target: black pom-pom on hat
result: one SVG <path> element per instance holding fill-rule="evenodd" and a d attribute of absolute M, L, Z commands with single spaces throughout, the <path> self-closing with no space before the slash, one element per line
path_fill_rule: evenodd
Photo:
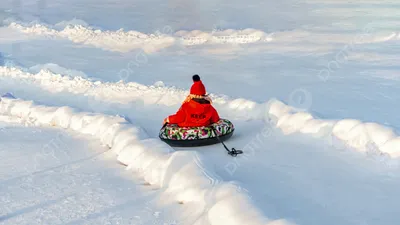
<path fill-rule="evenodd" d="M 197 75 L 193 75 L 193 77 L 192 77 L 194 82 L 199 81 L 200 81 L 200 79 L 199 75 L 195 74 Z"/>

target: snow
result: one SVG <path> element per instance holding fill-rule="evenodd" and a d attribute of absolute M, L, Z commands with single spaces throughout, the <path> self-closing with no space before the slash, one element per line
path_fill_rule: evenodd
<path fill-rule="evenodd" d="M 316 119 L 309 113 L 288 106 L 279 101 L 271 101 L 269 104 L 269 109 L 267 115 L 276 126 L 282 130 L 285 134 L 290 134 L 296 132 L 310 134 L 317 137 L 330 139 L 334 138 L 341 141 L 349 147 L 364 152 L 373 151 L 377 151 L 382 153 L 386 153 L 395 158 L 399 157 L 400 151 L 400 146 L 394 143 L 398 143 L 399 137 L 391 128 L 375 123 L 368 123 L 353 119 L 344 119 L 336 121 L 330 120 Z"/>
<path fill-rule="evenodd" d="M 286 31 L 282 32 L 266 33 L 261 30 L 248 28 L 243 30 L 228 29 L 224 30 L 218 30 L 214 29 L 210 32 L 198 30 L 187 31 L 185 30 L 174 31 L 171 26 L 166 26 L 154 33 L 147 34 L 132 30 L 127 32 L 122 29 L 115 31 L 105 31 L 88 27 L 85 21 L 74 22 L 68 21 L 59 22 L 55 27 L 65 24 L 67 25 L 59 31 L 46 24 L 33 24 L 25 25 L 19 21 L 10 23 L 8 27 L 30 35 L 44 36 L 51 39 L 56 38 L 64 38 L 76 43 L 94 46 L 106 50 L 121 52 L 129 52 L 136 49 L 143 49 L 145 53 L 153 53 L 175 45 L 192 46 L 209 44 L 213 47 L 217 44 L 242 44 L 278 42 L 293 43 L 302 42 L 312 39 L 315 44 L 323 44 L 332 43 L 331 38 L 335 44 L 349 44 L 351 48 L 361 44 L 376 43 L 399 40 L 399 33 L 383 31 L 379 32 L 372 32 L 376 30 L 373 24 L 369 24 L 364 27 L 361 33 L 354 37 L 354 35 L 332 34 L 321 33 L 319 32 L 314 33 L 304 30 Z M 266 45 L 264 48 L 275 50 L 273 45 Z M 308 51 L 297 47 L 292 51 Z"/>
<path fill-rule="evenodd" d="M 189 93 L 187 90 L 180 89 L 172 87 L 165 87 L 156 82 L 154 85 L 148 86 L 133 82 L 125 83 L 123 82 L 115 83 L 96 81 L 84 78 L 86 75 L 81 72 L 70 72 L 62 74 L 55 73 L 51 71 L 66 71 L 57 65 L 51 65 L 51 67 L 38 66 L 34 68 L 43 68 L 37 73 L 30 73 L 14 67 L 0 67 L 0 77 L 11 77 L 20 80 L 24 83 L 33 83 L 51 92 L 70 92 L 76 94 L 81 94 L 87 96 L 91 96 L 99 100 L 106 102 L 117 102 L 126 104 L 132 102 L 142 102 L 147 105 L 156 104 L 160 104 L 168 106 L 178 106 Z M 263 107 L 250 100 L 242 99 L 229 99 L 222 95 L 211 95 L 214 103 L 223 106 L 225 109 L 220 108 L 226 112 L 235 113 L 237 117 L 243 117 L 247 119 L 252 118 L 258 118 L 257 109 L 253 114 L 249 114 L 246 110 L 250 109 L 252 110 L 258 107 Z M 83 76 L 69 76 L 68 74 L 79 74 Z"/>
<path fill-rule="evenodd" d="M 182 213 L 179 208 L 167 211 L 157 203 L 157 199 L 161 193 L 155 192 L 139 181 L 132 180 L 132 174 L 123 170 L 120 165 L 115 164 L 113 160 L 115 156 L 109 149 L 90 137 L 80 135 L 69 131 L 47 126 L 38 127 L 15 117 L 2 116 L 0 125 L 1 129 L 0 160 L 0 179 L 2 184 L 0 188 L 1 201 L 0 210 L 0 224 L 105 224 L 109 223 L 134 224 L 145 222 L 152 224 L 164 221 L 169 224 L 173 224 L 175 219 L 170 215 Z M 158 218 L 154 214 L 158 212 Z"/>
<path fill-rule="evenodd" d="M 210 212 L 201 216 L 207 217 L 211 224 L 217 224 L 223 221 L 227 221 L 231 224 L 264 224 L 268 221 L 257 208 L 253 208 L 247 197 L 239 192 L 234 184 L 219 182 L 213 172 L 201 165 L 194 152 L 176 152 L 169 146 L 159 139 L 151 138 L 140 128 L 129 124 L 125 119 L 103 115 L 93 115 L 82 112 L 75 112 L 72 108 L 66 107 L 59 108 L 36 105 L 31 101 L 24 101 L 6 96 L 1 99 L 0 114 L 7 116 L 16 117 L 24 121 L 28 121 L 37 126 L 47 125 L 73 130 L 79 133 L 93 136 L 99 140 L 101 144 L 108 147 L 118 155 L 118 161 L 127 166 L 127 169 L 141 174 L 148 184 L 161 188 L 165 188 L 170 195 L 176 196 L 176 200 L 182 204 L 193 201 L 210 206 Z M 210 191 L 216 192 L 214 202 L 210 202 L 202 195 Z M 216 214 L 211 210 L 215 207 L 224 209 Z M 238 206 L 234 208 L 229 207 L 233 204 Z"/>
<path fill-rule="evenodd" d="M 0 174 L 2 186 L 0 190 L 1 211 L 0 223 L 11 224 L 181 224 L 336 224 L 398 224 L 400 152 L 400 109 L 395 105 L 399 100 L 399 3 L 393 0 L 373 1 L 290 0 L 274 1 L 249 0 L 179 1 L 112 0 L 83 0 L 25 1 L 5 0 L 0 5 L 0 95 L 10 91 L 17 99 L 5 96 L 0 103 L 2 137 Z M 244 154 L 234 158 L 228 155 L 222 145 L 193 148 L 171 148 L 157 138 L 162 119 L 176 111 L 189 91 L 192 74 L 199 74 L 206 86 L 220 115 L 232 121 L 236 128 L 234 136 L 226 142 L 229 148 L 243 149 Z M 35 154 L 40 154 L 45 143 L 66 133 L 74 137 L 64 141 L 75 159 L 82 159 L 77 170 L 62 170 L 72 159 L 61 156 L 41 163 L 46 175 L 30 171 Z M 11 177 L 19 177 L 27 172 L 34 181 L 25 192 L 19 192 L 20 179 L 10 182 L 4 180 Z M 78 177 L 74 190 L 60 179 Z M 76 196 L 59 203 L 69 192 Z M 84 156 L 101 153 L 91 161 Z M 25 172 L 18 162 L 30 166 Z M 13 210 L 2 211 L 13 202 Z"/>
<path fill-rule="evenodd" d="M 395 158 L 400 155 L 400 146 L 394 144 L 396 139 L 399 138 L 392 129 L 375 123 L 364 122 L 352 119 L 344 119 L 336 121 L 314 118 L 311 114 L 287 105 L 280 101 L 274 99 L 262 104 L 258 104 L 250 100 L 244 99 L 230 99 L 222 96 L 220 97 L 215 96 L 214 102 L 222 112 L 230 112 L 229 115 L 246 120 L 253 119 L 271 121 L 286 134 L 297 132 L 305 133 L 324 138 L 337 138 L 345 143 L 350 147 L 364 152 L 368 151 L 372 147 L 384 153 L 388 153 Z M 134 82 L 117 84 L 111 83 L 94 82 L 81 77 L 73 77 L 65 75 L 57 74 L 45 69 L 41 70 L 36 74 L 27 73 L 15 68 L 4 67 L 0 67 L 0 76 L 10 76 L 20 79 L 29 79 L 30 82 L 36 83 L 50 91 L 64 92 L 67 91 L 76 94 L 90 95 L 103 101 L 127 103 L 138 101 L 142 101 L 146 104 L 164 104 L 168 106 L 178 106 L 188 93 L 187 91 L 174 88 L 154 86 L 145 86 Z M 301 104 L 306 107 L 310 103 L 305 102 Z"/>
<path fill-rule="evenodd" d="M 70 24 L 61 31 L 59 31 L 52 29 L 40 24 L 36 24 L 30 27 L 25 27 L 14 22 L 10 24 L 11 28 L 17 29 L 25 33 L 40 35 L 44 35 L 51 38 L 56 37 L 66 38 L 76 43 L 80 43 L 103 48 L 107 50 L 118 51 L 130 51 L 137 48 L 143 48 L 147 52 L 154 51 L 153 48 L 164 48 L 170 46 L 174 41 L 174 39 L 167 36 L 165 37 L 153 35 L 148 35 L 134 31 L 124 32 L 122 29 L 115 32 L 95 30 L 79 25 L 70 26 Z"/>
<path fill-rule="evenodd" d="M 174 34 L 171 27 L 166 26 L 160 31 L 158 31 L 154 34 L 146 34 L 136 31 L 126 31 L 122 30 L 114 31 L 104 31 L 88 27 L 78 24 L 72 25 L 67 22 L 61 22 L 61 24 L 68 24 L 65 28 L 60 31 L 53 29 L 41 24 L 34 24 L 29 26 L 25 26 L 16 22 L 11 22 L 9 27 L 28 34 L 44 36 L 51 38 L 58 37 L 67 39 L 77 43 L 81 43 L 87 45 L 92 45 L 106 50 L 122 52 L 128 52 L 138 48 L 142 49 L 147 53 L 151 53 L 169 47 L 177 42 L 183 45 L 198 45 L 206 43 L 222 44 L 225 43 L 234 43 L 238 44 L 243 43 L 264 42 L 273 40 L 270 35 L 258 30 L 253 29 L 237 30 L 231 30 L 205 32 L 197 30 L 191 31 L 178 31 Z"/>

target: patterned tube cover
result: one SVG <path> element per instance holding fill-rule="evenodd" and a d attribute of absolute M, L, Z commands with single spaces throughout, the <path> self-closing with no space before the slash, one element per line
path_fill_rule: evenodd
<path fill-rule="evenodd" d="M 160 130 L 160 136 L 162 139 L 177 140 L 193 140 L 213 138 L 215 137 L 215 135 L 211 127 L 211 126 L 215 127 L 216 133 L 217 131 L 218 136 L 222 136 L 230 133 L 234 131 L 234 126 L 229 120 L 225 119 L 221 119 L 217 122 L 209 126 L 199 127 L 179 127 L 175 124 L 169 124 Z"/>

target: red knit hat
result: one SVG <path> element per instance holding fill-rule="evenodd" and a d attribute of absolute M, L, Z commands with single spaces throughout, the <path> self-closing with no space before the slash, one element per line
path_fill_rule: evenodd
<path fill-rule="evenodd" d="M 193 76 L 193 80 L 194 84 L 192 85 L 190 90 L 190 94 L 197 95 L 206 95 L 206 91 L 205 87 L 200 79 L 199 74 L 198 76 L 197 74 Z"/>

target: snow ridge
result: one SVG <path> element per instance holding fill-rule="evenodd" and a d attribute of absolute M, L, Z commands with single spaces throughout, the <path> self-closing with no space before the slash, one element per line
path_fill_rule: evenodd
<path fill-rule="evenodd" d="M 307 43 L 310 39 L 319 44 L 332 44 L 332 43 L 349 45 L 377 43 L 400 40 L 400 32 L 383 32 L 375 31 L 373 26 L 367 26 L 359 35 L 349 34 L 342 34 L 326 33 L 316 30 L 312 31 L 304 30 L 294 30 L 269 33 L 256 29 L 249 28 L 240 30 L 231 29 L 206 31 L 196 30 L 189 31 L 183 30 L 174 32 L 171 27 L 166 26 L 162 30 L 147 34 L 135 30 L 125 31 L 121 29 L 115 31 L 103 30 L 89 26 L 86 22 L 73 20 L 61 22 L 55 25 L 49 25 L 37 22 L 34 22 L 26 24 L 18 21 L 6 20 L 8 27 L 33 36 L 45 36 L 51 38 L 58 38 L 67 39 L 75 43 L 92 46 L 110 51 L 123 52 L 128 52 L 137 49 L 141 49 L 148 53 L 152 53 L 174 46 L 194 46 L 224 44 L 231 44 L 235 45 L 242 44 L 276 42 L 283 50 L 287 44 L 303 42 Z M 304 51 L 300 46 L 293 49 Z M 320 51 L 317 48 L 312 51 Z"/>
<path fill-rule="evenodd" d="M 185 97 L 189 94 L 189 90 L 184 90 L 173 87 L 165 87 L 161 85 L 156 85 L 148 86 L 133 82 L 126 83 L 120 82 L 116 83 L 108 82 L 95 81 L 79 76 L 71 76 L 54 73 L 59 71 L 63 72 L 70 71 L 56 65 L 53 64 L 49 65 L 32 67 L 29 71 L 39 71 L 36 73 L 32 73 L 27 70 L 14 67 L 4 67 L 0 66 L 0 77 L 10 77 L 14 79 L 18 79 L 24 82 L 33 83 L 50 92 L 69 92 L 75 94 L 79 94 L 93 97 L 104 102 L 116 102 L 124 104 L 135 102 L 142 102 L 147 105 L 156 104 L 168 106 L 175 106 L 180 105 Z M 217 106 L 227 115 L 245 120 L 249 119 L 260 118 L 261 111 L 256 109 L 257 103 L 244 99 L 231 99 L 222 95 L 210 95 Z M 72 71 L 72 75 L 81 74 L 79 71 Z"/>
<path fill-rule="evenodd" d="M 236 30 L 230 29 L 222 31 L 203 32 L 198 30 L 190 31 L 180 31 L 173 33 L 172 28 L 164 28 L 162 32 L 158 31 L 152 34 L 147 34 L 136 31 L 125 31 L 122 29 L 115 31 L 104 31 L 90 27 L 84 24 L 79 24 L 61 23 L 55 26 L 66 25 L 60 31 L 51 26 L 39 23 L 28 24 L 24 24 L 16 22 L 9 22 L 9 27 L 17 30 L 21 32 L 33 35 L 46 36 L 52 38 L 62 38 L 67 39 L 75 43 L 94 46 L 100 48 L 111 51 L 124 52 L 128 52 L 135 49 L 142 49 L 148 53 L 154 52 L 171 46 L 177 44 L 186 46 L 208 44 L 242 44 L 260 42 L 267 42 L 272 41 L 272 36 L 260 30 L 252 29 Z"/>
<path fill-rule="evenodd" d="M 158 35 L 152 34 L 148 35 L 137 31 L 130 31 L 126 32 L 121 29 L 117 31 L 103 31 L 96 29 L 86 27 L 82 25 L 67 25 L 64 29 L 60 31 L 41 24 L 34 24 L 30 26 L 26 26 L 13 22 L 8 26 L 11 28 L 16 29 L 24 33 L 35 35 L 47 36 L 53 38 L 64 38 L 76 43 L 87 45 L 91 45 L 100 48 L 111 51 L 126 52 L 136 49 L 143 48 L 146 52 L 150 52 L 169 47 L 175 42 L 174 38 L 163 34 Z"/>
<path fill-rule="evenodd" d="M 98 138 L 101 143 L 107 146 L 118 155 L 117 160 L 125 165 L 127 169 L 141 174 L 148 183 L 162 189 L 166 195 L 174 197 L 176 201 L 181 203 L 194 202 L 201 206 L 209 206 L 209 209 L 202 214 L 202 218 L 195 224 L 202 220 L 207 220 L 211 225 L 222 224 L 240 225 L 245 224 L 253 225 L 264 224 L 278 224 L 285 225 L 290 223 L 285 220 L 271 220 L 265 217 L 253 204 L 248 195 L 244 193 L 235 182 L 222 182 L 217 175 L 205 165 L 201 165 L 202 161 L 194 152 L 183 152 L 176 151 L 158 139 L 150 138 L 141 128 L 130 123 L 123 118 L 104 115 L 79 112 L 69 107 L 49 107 L 41 105 L 37 105 L 33 102 L 16 99 L 11 95 L 5 95 L 0 100 L 0 115 L 16 117 L 29 124 L 33 124 L 37 126 L 54 126 L 71 130 Z"/>
<path fill-rule="evenodd" d="M 267 102 L 267 111 L 266 115 L 269 121 L 273 123 L 286 134 L 295 133 L 293 132 L 308 134 L 321 138 L 325 138 L 331 143 L 336 140 L 340 141 L 346 146 L 368 154 L 374 154 L 390 156 L 396 158 L 400 156 L 400 136 L 391 128 L 375 123 L 362 122 L 362 121 L 354 119 L 328 120 L 314 118 L 310 113 L 299 110 L 285 104 L 280 101 L 274 99 Z"/>

